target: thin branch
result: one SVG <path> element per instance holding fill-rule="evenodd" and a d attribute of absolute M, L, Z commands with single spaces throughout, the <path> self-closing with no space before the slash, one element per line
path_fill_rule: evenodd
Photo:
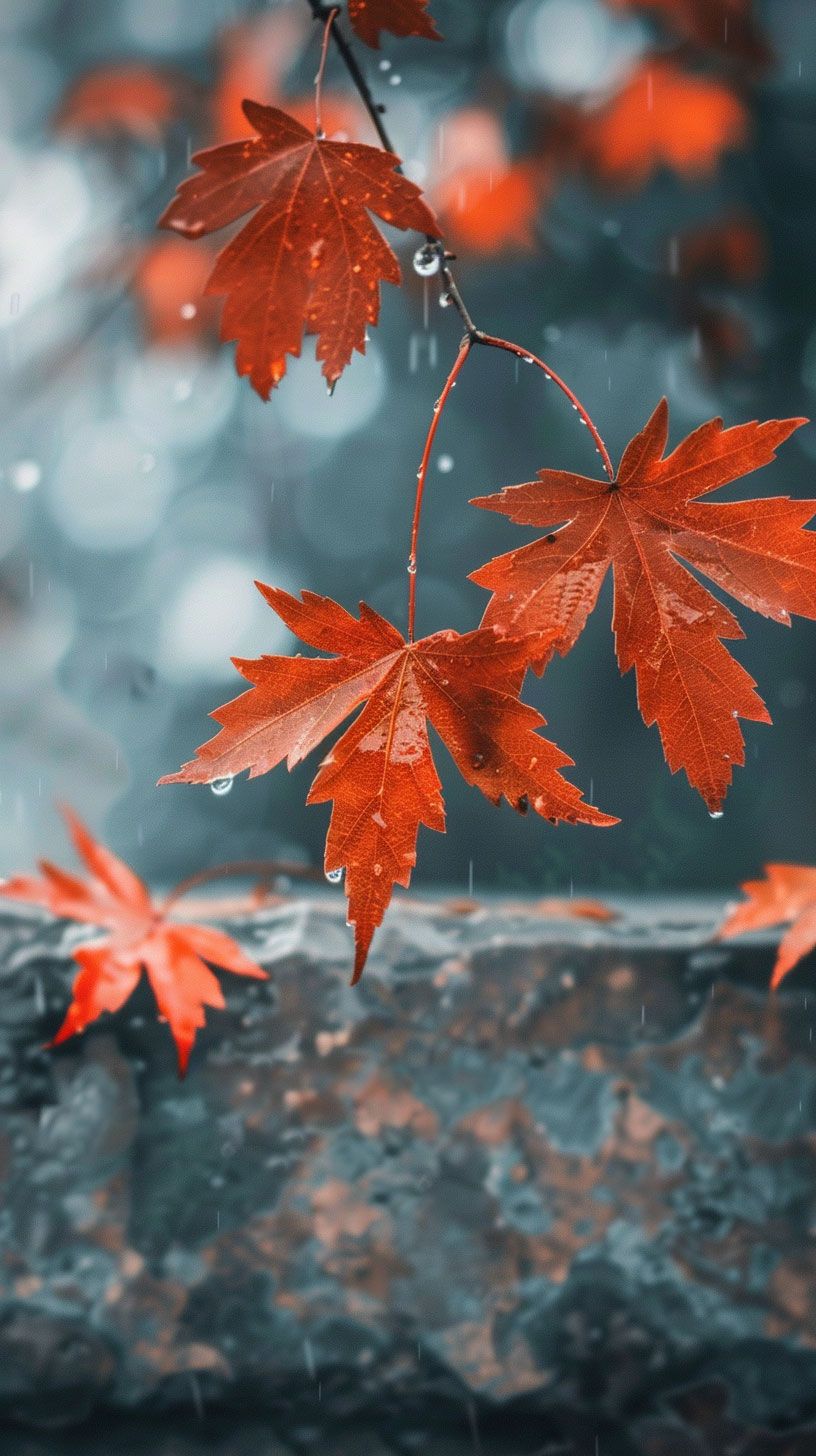
<path fill-rule="evenodd" d="M 598 453 L 602 459 L 605 471 L 610 481 L 614 481 L 615 475 L 613 466 L 604 442 L 591 417 L 579 399 L 564 381 L 553 371 L 551 367 L 536 356 L 515 343 L 476 331 L 473 341 L 482 345 L 501 349 L 511 353 L 524 361 L 535 365 L 541 369 L 547 378 L 552 380 L 568 399 L 589 431 Z"/>
<path fill-rule="evenodd" d="M 364 75 L 348 42 L 338 26 L 332 24 L 331 31 L 332 40 L 367 111 L 383 148 L 396 156 L 395 149 L 382 120 L 383 108 L 376 103 Z M 325 22 L 332 11 L 331 7 L 318 0 L 306 0 L 316 20 Z"/>
<path fill-rule="evenodd" d="M 416 593 L 417 555 L 417 544 L 425 482 L 432 449 L 437 429 L 446 403 L 474 343 L 473 336 L 469 332 L 461 342 L 459 352 L 440 396 L 435 405 L 431 423 L 428 433 L 417 479 L 416 501 L 412 527 L 410 555 L 408 565 L 409 585 L 408 640 L 414 642 Z"/>
<path fill-rule="evenodd" d="M 318 70 L 315 80 L 315 132 L 317 138 L 323 138 L 325 134 L 322 127 L 321 116 L 322 91 L 327 59 L 328 47 L 333 22 L 340 10 L 336 7 L 331 9 L 326 20 Z"/>
<path fill-rule="evenodd" d="M 460 316 L 470 342 L 503 349 L 538 366 L 567 397 L 590 432 L 609 479 L 614 481 L 614 469 L 602 438 L 588 412 L 570 388 L 548 365 L 527 350 L 511 342 L 488 335 L 477 327 L 463 299 L 450 266 L 454 255 L 448 251 L 443 240 L 427 235 L 425 245 L 428 255 L 434 254 L 438 259 L 443 288 L 442 296 L 454 306 Z M 352 50 L 338 26 L 330 24 L 336 10 L 318 0 L 307 0 L 315 18 L 328 23 L 332 38 L 385 149 L 394 155 L 398 155 L 382 119 L 385 108 L 377 104 Z M 411 591 L 413 600 L 416 574 L 412 574 Z M 415 566 L 413 542 L 411 559 Z M 435 429 L 435 422 L 431 428 L 431 439 Z M 461 365 L 457 358 L 456 373 Z"/>
<path fill-rule="evenodd" d="M 604 442 L 588 411 L 567 384 L 543 361 L 519 345 L 487 334 L 476 326 L 461 294 L 450 266 L 455 256 L 447 250 L 444 240 L 427 235 L 423 251 L 429 262 L 435 257 L 438 261 L 442 287 L 441 300 L 454 306 L 466 330 L 455 361 L 434 410 L 419 469 L 408 566 L 409 582 L 408 641 L 414 641 L 418 536 L 425 483 L 433 444 L 443 409 L 474 344 L 505 350 L 518 358 L 535 365 L 563 392 L 589 431 L 610 482 L 615 480 L 614 470 Z M 337 11 L 318 0 L 307 0 L 315 19 L 326 22 L 319 80 L 322 79 L 328 37 L 332 38 L 385 149 L 394 156 L 398 155 L 382 119 L 385 108 L 377 104 L 350 46 L 337 25 L 332 23 Z"/>

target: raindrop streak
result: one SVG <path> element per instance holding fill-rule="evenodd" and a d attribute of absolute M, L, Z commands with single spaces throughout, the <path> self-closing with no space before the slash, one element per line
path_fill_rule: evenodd
<path fill-rule="evenodd" d="M 452 472 L 454 465 L 454 461 L 452 456 L 448 454 L 441 454 L 437 463 L 437 467 L 440 473 L 446 474 Z"/>
<path fill-rule="evenodd" d="M 344 872 L 342 868 L 325 871 L 325 877 L 328 882 L 332 884 L 338 884 L 342 880 Z"/>
<path fill-rule="evenodd" d="M 230 792 L 235 778 L 232 774 L 214 779 L 210 783 L 211 792 L 217 796 L 223 796 Z"/>

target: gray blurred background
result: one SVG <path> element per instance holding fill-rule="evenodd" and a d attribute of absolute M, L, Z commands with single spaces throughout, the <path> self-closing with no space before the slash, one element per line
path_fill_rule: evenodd
<path fill-rule="evenodd" d="M 229 657 L 298 649 L 253 588 L 253 579 L 330 594 L 353 610 L 361 597 L 405 627 L 408 543 L 416 473 L 431 409 L 459 343 L 459 321 L 410 265 L 418 239 L 395 234 L 407 286 L 385 289 L 380 327 L 329 398 L 308 344 L 268 404 L 234 374 L 232 345 L 218 346 L 188 258 L 200 245 L 173 242 L 178 254 L 154 253 L 154 222 L 187 169 L 189 152 L 217 135 L 210 96 L 229 65 L 268 68 L 267 95 L 308 101 L 319 41 L 302 0 L 264 6 L 232 0 L 0 0 L 0 341 L 5 409 L 0 486 L 0 873 L 67 852 L 54 801 L 67 799 L 141 874 L 164 883 L 229 859 L 276 855 L 319 863 L 329 806 L 303 806 L 319 756 L 216 795 L 206 789 L 154 787 L 215 730 L 206 713 L 241 690 Z M 668 28 L 656 9 L 590 0 L 431 0 L 446 45 L 386 38 L 379 54 L 357 46 L 410 175 L 433 188 L 447 124 L 474 136 L 488 112 L 500 118 L 507 158 L 545 158 L 567 115 L 613 97 L 647 54 L 664 54 L 728 86 L 752 114 L 751 139 L 693 177 L 659 165 L 635 185 L 613 186 L 575 167 L 554 167 L 528 229 L 532 246 L 462 246 L 456 273 L 478 324 L 541 353 L 585 401 L 616 459 L 664 391 L 671 402 L 673 442 L 714 413 L 727 421 L 810 413 L 816 388 L 816 7 L 811 0 L 768 0 L 753 11 L 773 61 L 699 46 Z M 791 631 L 738 611 L 749 636 L 735 650 L 766 698 L 775 726 L 746 725 L 747 760 L 716 823 L 681 774 L 673 778 L 636 709 L 634 676 L 620 678 L 614 657 L 609 584 L 575 651 L 526 687 L 557 742 L 576 759 L 575 781 L 622 824 L 607 832 L 552 827 L 490 806 L 438 755 L 449 810 L 446 837 L 421 830 L 416 882 L 466 886 L 515 888 L 729 886 L 772 858 L 816 862 L 816 624 L 797 620 Z M 530 536 L 466 502 L 552 465 L 595 472 L 596 455 L 568 404 L 540 375 L 491 350 L 471 359 L 439 431 L 420 540 L 418 632 L 475 627 L 487 598 L 466 573 Z M 100 66 L 147 63 L 175 96 L 171 116 L 101 124 L 71 115 L 71 99 Z M 779 463 L 746 482 L 748 494 L 815 495 L 816 427 L 805 427 L 783 448 Z M 687 242 L 736 221 L 747 239 L 734 262 L 715 241 L 687 268 Z M 334 59 L 326 82 L 339 107 L 348 84 Z"/>

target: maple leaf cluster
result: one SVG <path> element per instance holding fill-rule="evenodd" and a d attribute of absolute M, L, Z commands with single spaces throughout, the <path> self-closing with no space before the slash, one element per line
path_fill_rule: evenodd
<path fill-rule="evenodd" d="M 212 714 L 221 730 L 164 783 L 207 783 L 248 770 L 251 777 L 302 760 L 353 713 L 358 714 L 321 762 L 306 802 L 332 802 L 324 865 L 329 876 L 344 870 L 358 981 L 395 885 L 409 885 L 420 825 L 444 831 L 444 803 L 427 731 L 433 725 L 463 778 L 488 799 L 550 820 L 603 826 L 617 822 L 588 803 L 562 773 L 573 761 L 539 733 L 545 720 L 520 697 L 528 666 L 537 672 L 576 644 L 610 568 L 614 579 L 614 629 L 620 671 L 635 670 L 639 707 L 647 725 L 657 724 L 670 769 L 683 769 L 715 816 L 745 750 L 738 719 L 770 720 L 753 680 L 723 644 L 744 634 L 734 615 L 691 574 L 697 571 L 748 608 L 786 624 L 792 612 L 816 619 L 816 533 L 806 529 L 816 503 L 783 497 L 722 503 L 700 499 L 771 462 L 802 419 L 749 423 L 726 429 L 719 418 L 702 425 L 667 454 L 668 408 L 665 398 L 625 450 L 618 469 L 603 480 L 547 468 L 533 481 L 474 499 L 473 504 L 545 532 L 472 572 L 472 579 L 492 594 L 479 627 L 466 634 L 444 631 L 413 641 L 413 586 L 407 638 L 364 602 L 357 618 L 328 597 L 256 585 L 287 627 L 320 656 L 233 659 L 250 688 Z M 160 224 L 191 240 L 244 221 L 217 257 L 204 292 L 224 296 L 221 337 L 237 340 L 236 367 L 266 399 L 310 333 L 326 379 L 333 385 L 379 316 L 381 281 L 400 282 L 398 259 L 373 219 L 421 234 L 440 268 L 448 261 L 436 215 L 391 150 L 325 135 L 280 108 L 244 100 L 241 111 L 252 132 L 196 154 L 197 173 L 181 183 Z M 41 881 L 17 878 L 3 892 L 104 927 L 109 940 L 79 949 L 74 1001 L 56 1040 L 80 1030 L 93 1016 L 121 1005 L 144 968 L 174 1034 L 183 1068 L 206 1005 L 224 1004 L 206 959 L 247 976 L 264 974 L 219 932 L 175 924 L 153 906 L 142 883 L 71 818 L 73 839 L 92 877 L 90 886 L 46 864 Z M 742 136 L 741 107 L 703 77 L 690 83 L 669 59 L 652 62 L 582 126 L 579 146 L 601 174 L 636 184 L 667 156 L 683 172 L 709 167 L 725 142 Z M 438 39 L 424 0 L 349 0 L 348 17 L 361 39 L 376 47 L 383 31 Z M 710 34 L 694 0 L 655 0 L 650 6 L 691 38 Z M 698 239 L 698 269 L 726 256 L 738 268 L 751 240 Z M 476 329 L 462 305 L 468 333 L 440 401 L 440 410 L 474 343 L 523 352 Z M 795 947 L 811 932 L 804 887 L 785 882 L 787 910 L 796 905 Z M 509 241 L 485 207 L 469 223 L 475 246 Z M 679 93 L 694 96 L 694 125 L 659 130 Z M 529 227 L 535 195 L 532 174 L 507 168 L 505 184 L 513 177 Z M 780 910 L 779 887 L 755 896 L 754 919 Z M 439 417 L 436 411 L 420 472 L 414 542 L 427 461 Z M 759 62 L 751 28 L 736 29 L 743 46 Z M 740 0 L 716 0 L 724 16 L 741 13 Z M 723 934 L 747 927 L 751 916 L 743 909 Z M 167 106 L 167 89 L 151 96 L 157 111 Z M 788 948 L 777 981 L 793 962 Z"/>

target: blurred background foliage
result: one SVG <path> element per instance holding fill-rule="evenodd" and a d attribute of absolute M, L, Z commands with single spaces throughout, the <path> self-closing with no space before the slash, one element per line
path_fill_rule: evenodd
<path fill-rule="evenodd" d="M 0 322 L 5 402 L 0 515 L 0 871 L 25 868 L 36 854 L 64 852 L 53 800 L 68 799 L 144 875 L 164 881 L 227 859 L 274 855 L 319 862 L 329 806 L 303 807 L 315 762 L 234 785 L 228 794 L 153 786 L 211 733 L 206 713 L 241 689 L 229 657 L 297 649 L 253 588 L 253 579 L 331 594 L 353 609 L 360 597 L 404 625 L 408 542 L 416 470 L 431 409 L 457 348 L 460 321 L 410 264 L 418 240 L 395 233 L 406 286 L 385 291 L 380 327 L 329 398 L 308 344 L 267 405 L 233 372 L 232 347 L 217 342 L 219 301 L 201 297 L 214 249 L 155 232 L 155 222 L 198 147 L 243 134 L 242 97 L 277 103 L 308 121 L 320 38 L 304 0 L 0 0 Z M 445 45 L 384 37 L 380 52 L 358 51 L 410 177 L 425 187 L 458 254 L 457 276 L 478 324 L 541 353 L 586 402 L 615 458 L 664 391 L 671 402 L 673 441 L 701 422 L 810 413 L 816 388 L 816 4 L 798 0 L 430 0 Z M 552 826 L 493 809 L 444 768 L 449 834 L 420 833 L 418 881 L 474 886 L 651 888 L 731 885 L 768 859 L 816 860 L 816 624 L 798 621 L 790 631 L 754 617 L 737 651 L 771 707 L 774 728 L 746 724 L 747 757 L 719 822 L 663 761 L 657 734 L 638 719 L 633 674 L 621 680 L 613 656 L 610 585 L 576 649 L 525 690 L 578 765 L 572 777 L 623 824 L 608 833 Z M 551 466 L 595 472 L 596 455 L 565 400 L 534 371 L 490 350 L 475 354 L 441 426 L 422 527 L 417 629 L 475 627 L 487 598 L 466 573 L 520 540 L 511 525 L 466 503 Z M 816 427 L 805 427 L 747 493 L 812 495 Z M 374 139 L 337 58 L 330 58 L 323 117 L 328 134 Z"/>

